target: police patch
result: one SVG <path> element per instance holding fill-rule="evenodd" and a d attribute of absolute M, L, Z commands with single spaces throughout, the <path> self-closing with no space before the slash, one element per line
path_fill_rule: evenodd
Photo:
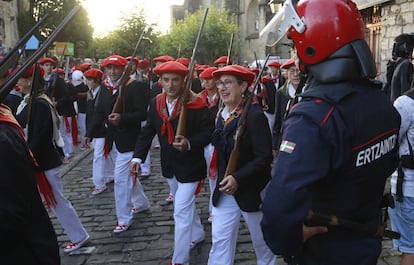
<path fill-rule="evenodd" d="M 283 140 L 280 146 L 280 149 L 279 150 L 283 152 L 285 152 L 289 154 L 290 154 L 294 151 L 296 144 L 296 143 L 288 141 L 285 140 L 284 142 Z"/>

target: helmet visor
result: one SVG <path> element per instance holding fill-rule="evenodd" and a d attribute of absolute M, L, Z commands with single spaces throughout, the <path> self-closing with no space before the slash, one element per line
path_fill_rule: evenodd
<path fill-rule="evenodd" d="M 305 25 L 303 21 L 299 17 L 295 10 L 293 2 L 297 2 L 294 0 L 286 0 L 282 7 L 274 17 L 270 21 L 264 28 L 260 33 L 260 38 L 266 38 L 266 46 L 273 46 L 279 42 L 286 33 L 289 28 L 293 26 L 297 32 L 302 33 L 305 31 Z"/>

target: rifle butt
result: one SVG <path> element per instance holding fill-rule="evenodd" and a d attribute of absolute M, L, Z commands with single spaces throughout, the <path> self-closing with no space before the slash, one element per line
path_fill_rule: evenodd
<path fill-rule="evenodd" d="M 229 175 L 232 175 L 234 171 L 236 171 L 237 166 L 237 162 L 239 158 L 239 148 L 236 146 L 234 146 L 238 148 L 233 149 L 230 155 L 230 156 L 226 169 L 224 176 L 225 177 Z"/>

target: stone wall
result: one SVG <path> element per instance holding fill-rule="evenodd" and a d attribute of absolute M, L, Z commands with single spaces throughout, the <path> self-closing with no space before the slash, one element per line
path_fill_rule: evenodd
<path fill-rule="evenodd" d="M 380 80 L 385 81 L 386 66 L 387 62 L 391 57 L 392 48 L 395 37 L 403 33 L 407 33 L 414 32 L 414 1 L 410 0 L 394 0 L 383 5 L 382 10 L 381 17 L 382 15 L 381 24 L 382 27 L 381 32 L 381 68 L 377 70 L 380 71 Z"/>

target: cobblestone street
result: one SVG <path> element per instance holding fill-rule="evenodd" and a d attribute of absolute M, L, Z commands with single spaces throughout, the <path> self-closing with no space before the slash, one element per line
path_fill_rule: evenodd
<path fill-rule="evenodd" d="M 159 155 L 159 150 L 151 149 L 152 161 L 152 173 L 150 177 L 142 181 L 146 195 L 152 204 L 149 211 L 134 215 L 134 221 L 129 230 L 116 236 L 112 231 L 116 224 L 113 188 L 113 183 L 108 185 L 108 189 L 101 194 L 93 196 L 91 190 L 93 186 L 91 176 L 91 166 L 93 154 L 90 150 L 76 153 L 70 164 L 62 166 L 61 173 L 63 179 L 65 194 L 77 211 L 85 228 L 90 236 L 89 242 L 76 253 L 68 255 L 61 250 L 62 265 L 105 264 L 111 265 L 122 264 L 157 265 L 169 265 L 173 251 L 173 239 L 174 225 L 172 204 L 167 203 L 165 199 L 168 193 L 168 186 L 165 179 L 161 175 Z M 191 264 L 207 264 L 208 253 L 211 245 L 211 225 L 207 222 L 208 214 L 208 187 L 207 182 L 197 200 L 197 207 L 206 231 L 206 241 L 195 248 L 191 251 Z M 251 265 L 256 263 L 248 231 L 245 225 L 241 222 L 236 253 L 235 265 Z M 400 261 L 399 255 L 391 249 L 393 243 L 389 240 L 384 240 L 382 257 L 378 260 L 378 265 L 397 265 Z M 58 236 L 59 243 L 62 249 L 69 241 L 56 218 L 51 217 Z M 280 258 L 278 264 L 285 264 Z"/>

